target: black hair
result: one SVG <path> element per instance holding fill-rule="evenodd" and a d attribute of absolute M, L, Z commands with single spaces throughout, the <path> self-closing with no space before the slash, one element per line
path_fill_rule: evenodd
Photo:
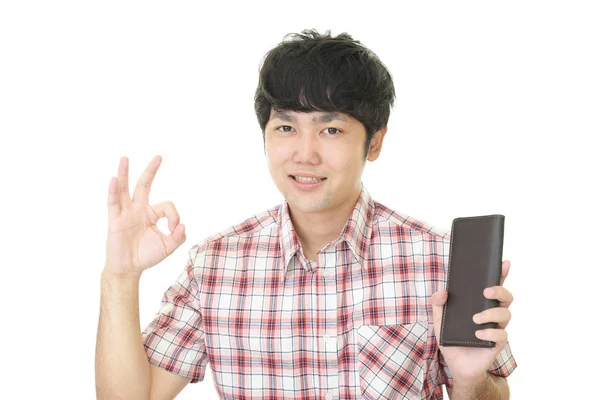
<path fill-rule="evenodd" d="M 364 125 L 366 132 L 365 157 L 374 133 L 387 125 L 395 96 L 392 76 L 376 54 L 345 32 L 333 38 L 329 29 L 323 35 L 313 29 L 285 35 L 282 41 L 265 55 L 259 73 L 259 82 L 255 94 L 255 112 L 264 138 L 266 125 L 269 120 L 272 106 L 275 110 L 342 112 L 354 117 Z"/>

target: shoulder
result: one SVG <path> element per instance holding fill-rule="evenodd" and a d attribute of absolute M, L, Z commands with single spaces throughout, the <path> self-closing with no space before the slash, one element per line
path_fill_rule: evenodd
<path fill-rule="evenodd" d="M 407 266 L 411 266 L 414 273 L 419 274 L 426 274 L 417 279 L 429 282 L 442 284 L 446 279 L 446 273 L 449 260 L 451 230 L 424 220 L 391 209 L 375 201 L 374 208 L 371 248 L 371 253 L 375 255 L 375 259 L 400 258 L 399 262 L 405 262 Z M 435 292 L 438 286 L 434 285 L 429 288 L 431 294 Z"/>
<path fill-rule="evenodd" d="M 441 243 L 449 243 L 451 231 L 447 228 L 435 225 L 425 220 L 421 219 L 393 210 L 386 206 L 374 200 L 373 231 L 381 233 L 385 230 L 390 231 L 394 231 L 403 235 L 418 236 Z"/>
<path fill-rule="evenodd" d="M 280 206 L 278 205 L 256 214 L 234 225 L 228 227 L 202 240 L 190 249 L 190 259 L 193 261 L 198 255 L 205 254 L 214 256 L 227 255 L 228 253 L 237 252 L 246 245 L 250 244 L 255 246 L 261 243 L 277 241 L 278 237 L 279 218 Z"/>

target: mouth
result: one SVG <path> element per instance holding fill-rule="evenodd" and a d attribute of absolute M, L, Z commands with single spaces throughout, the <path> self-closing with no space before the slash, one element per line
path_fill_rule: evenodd
<path fill-rule="evenodd" d="M 299 183 L 304 184 L 316 184 L 321 182 L 325 180 L 326 178 L 313 177 L 309 177 L 299 176 L 289 175 L 293 180 Z"/>
<path fill-rule="evenodd" d="M 297 190 L 304 192 L 309 192 L 314 190 L 318 190 L 324 183 L 323 183 L 327 178 L 316 177 L 312 177 L 300 176 L 289 175 L 293 185 Z"/>

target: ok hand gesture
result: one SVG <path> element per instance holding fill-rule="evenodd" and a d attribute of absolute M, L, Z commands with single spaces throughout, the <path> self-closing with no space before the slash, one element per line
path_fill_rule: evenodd
<path fill-rule="evenodd" d="M 106 260 L 105 271 L 122 277 L 139 277 L 144 270 L 157 264 L 175 251 L 186 240 L 184 224 L 180 224 L 180 217 L 173 203 L 168 201 L 153 205 L 149 205 L 149 195 L 152 183 L 162 160 L 160 156 L 155 156 L 149 164 L 138 181 L 132 198 L 130 198 L 128 183 L 129 162 L 127 157 L 121 158 L 118 171 L 118 178 L 112 177 L 109 185 L 108 204 L 108 235 L 106 245 Z M 156 224 L 159 218 L 167 217 L 170 234 L 166 235 L 159 230 Z"/>

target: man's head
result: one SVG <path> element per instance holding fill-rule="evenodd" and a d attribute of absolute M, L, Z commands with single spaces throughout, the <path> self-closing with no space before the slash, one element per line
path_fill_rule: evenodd
<path fill-rule="evenodd" d="M 391 75 L 376 55 L 346 33 L 332 38 L 328 30 L 323 36 L 313 30 L 287 35 L 279 45 L 267 53 L 260 71 L 259 82 L 255 96 L 255 110 L 263 135 L 270 172 L 278 188 L 295 211 L 314 213 L 352 205 L 360 188 L 361 176 L 366 160 L 374 161 L 378 157 L 395 95 Z M 311 185 L 297 175 L 318 177 L 321 182 Z"/>
<path fill-rule="evenodd" d="M 260 70 L 258 86 L 255 93 L 255 111 L 264 139 L 266 125 L 270 118 L 272 109 L 304 112 L 317 111 L 336 111 L 348 114 L 362 123 L 366 131 L 365 156 L 374 133 L 387 125 L 395 97 L 395 93 L 392 76 L 376 55 L 346 32 L 332 38 L 330 31 L 320 34 L 314 30 L 305 30 L 300 34 L 287 34 L 281 43 L 266 54 Z"/>

